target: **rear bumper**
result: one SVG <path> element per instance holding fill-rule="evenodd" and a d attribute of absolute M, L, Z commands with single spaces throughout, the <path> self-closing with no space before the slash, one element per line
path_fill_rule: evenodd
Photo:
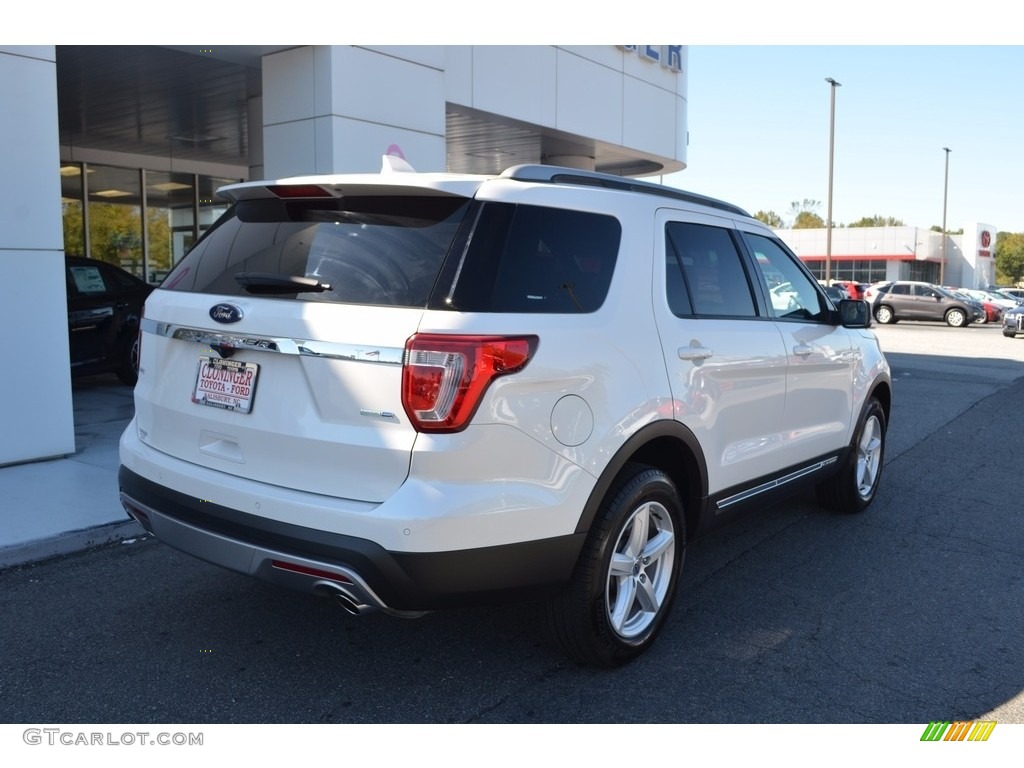
<path fill-rule="evenodd" d="M 362 609 L 376 609 L 398 614 L 469 605 L 495 603 L 539 595 L 557 588 L 570 578 L 586 534 L 572 534 L 533 541 L 462 550 L 438 552 L 392 552 L 369 540 L 305 527 L 239 511 L 167 488 L 121 465 L 118 481 L 125 509 L 149 531 L 169 545 L 214 564 L 276 584 L 306 592 L 336 592 L 339 587 Z"/>

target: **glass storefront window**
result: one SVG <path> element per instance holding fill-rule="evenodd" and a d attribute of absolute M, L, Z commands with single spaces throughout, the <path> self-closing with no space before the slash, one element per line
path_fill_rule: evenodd
<path fill-rule="evenodd" d="M 198 237 L 230 206 L 216 195 L 216 190 L 224 185 L 236 183 L 241 179 L 203 176 L 185 172 L 150 171 L 67 161 L 60 166 L 65 253 L 72 255 L 81 255 L 115 264 L 152 283 L 159 283 L 172 267 L 182 259 Z M 145 238 L 142 226 L 143 207 L 145 211 Z M 142 195 L 141 183 L 145 184 L 145 201 Z M 88 209 L 82 202 L 88 197 Z"/>
<path fill-rule="evenodd" d="M 142 278 L 143 274 L 141 194 L 138 170 L 96 165 L 89 165 L 88 202 L 89 254 L 92 258 L 112 263 Z"/>
<path fill-rule="evenodd" d="M 195 175 L 191 174 L 146 171 L 146 214 L 148 251 L 147 255 L 148 281 L 157 284 L 183 256 L 194 240 Z"/>
<path fill-rule="evenodd" d="M 839 260 L 833 259 L 831 263 L 830 274 L 832 280 L 846 280 L 869 284 L 886 279 L 886 262 L 877 260 Z M 805 261 L 807 266 L 817 279 L 824 280 L 825 264 L 823 259 Z"/>
<path fill-rule="evenodd" d="M 61 198 L 63 229 L 64 247 L 65 252 L 70 255 L 86 255 L 82 196 L 83 184 L 82 179 L 83 169 L 81 164 L 75 163 L 62 163 L 60 168 L 61 186 Z"/>
<path fill-rule="evenodd" d="M 229 206 L 228 202 L 216 195 L 216 190 L 225 185 L 237 183 L 239 179 L 199 176 L 199 232 L 200 236 L 207 229 L 226 211 Z"/>

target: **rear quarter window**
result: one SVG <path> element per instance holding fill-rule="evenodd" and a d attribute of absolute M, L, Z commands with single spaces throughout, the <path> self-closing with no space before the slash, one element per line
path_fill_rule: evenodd
<path fill-rule="evenodd" d="M 589 313 L 601 308 L 607 295 L 617 259 L 621 237 L 621 225 L 615 217 L 605 214 L 519 204 L 485 203 L 477 210 L 472 235 L 460 257 L 453 260 L 447 271 L 448 280 L 440 282 L 441 287 L 448 286 L 437 298 L 437 306 L 467 311 L 517 313 Z"/>

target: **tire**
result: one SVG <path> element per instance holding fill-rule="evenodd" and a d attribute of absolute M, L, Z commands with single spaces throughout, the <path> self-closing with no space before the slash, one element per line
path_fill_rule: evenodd
<path fill-rule="evenodd" d="M 879 485 L 883 467 L 885 439 L 887 426 L 885 413 L 878 398 L 871 398 L 866 407 L 856 430 L 843 465 L 835 475 L 817 486 L 818 502 L 829 508 L 848 513 L 858 513 L 867 508 L 873 499 Z"/>
<path fill-rule="evenodd" d="M 134 386 L 137 382 L 138 378 L 139 354 L 139 341 L 136 336 L 128 346 L 122 363 L 115 373 L 121 382 L 129 386 Z"/>
<path fill-rule="evenodd" d="M 677 489 L 671 479 L 661 470 L 646 465 L 629 464 L 609 491 L 601 505 L 569 584 L 547 604 L 548 627 L 555 641 L 577 662 L 610 668 L 621 665 L 643 653 L 654 642 L 672 605 L 685 550 L 685 526 L 682 506 Z"/>
<path fill-rule="evenodd" d="M 881 324 L 888 324 L 894 322 L 894 314 L 889 306 L 883 305 L 876 310 L 876 320 Z"/>
<path fill-rule="evenodd" d="M 955 308 L 948 310 L 945 316 L 945 320 L 948 325 L 952 327 L 961 327 L 967 324 L 967 320 L 966 313 L 962 310 Z"/>
<path fill-rule="evenodd" d="M 1009 332 L 1004 330 L 1003 333 L 1004 337 L 1011 338 L 1015 338 L 1016 334 L 1017 333 L 1011 332 Z"/>

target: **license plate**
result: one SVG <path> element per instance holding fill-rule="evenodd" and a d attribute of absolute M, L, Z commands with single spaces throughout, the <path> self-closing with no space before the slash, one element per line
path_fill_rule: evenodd
<path fill-rule="evenodd" d="M 251 411 L 259 367 L 257 364 L 218 358 L 200 357 L 196 381 L 191 400 L 196 403 L 244 413 Z"/>

